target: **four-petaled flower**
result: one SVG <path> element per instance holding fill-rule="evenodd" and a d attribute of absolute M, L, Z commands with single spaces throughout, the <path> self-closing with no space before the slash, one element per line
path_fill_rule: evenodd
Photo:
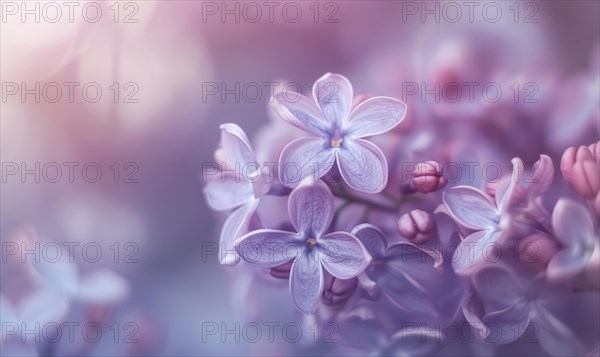
<path fill-rule="evenodd" d="M 336 232 L 325 234 L 332 221 L 334 213 L 334 202 L 332 193 L 323 182 L 314 182 L 310 177 L 293 190 L 288 199 L 288 211 L 291 223 L 297 232 L 292 232 L 269 229 L 261 229 L 253 231 L 239 238 L 235 244 L 236 250 L 243 259 L 251 263 L 267 268 L 275 267 L 294 259 L 290 272 L 289 285 L 293 301 L 298 309 L 307 314 L 314 313 L 323 291 L 324 283 L 323 267 L 336 278 L 347 279 L 355 277 L 365 269 L 371 259 L 368 252 L 357 238 L 346 232 Z"/>
<path fill-rule="evenodd" d="M 365 270 L 368 279 L 375 283 L 374 288 L 380 288 L 396 304 L 409 311 L 430 315 L 436 315 L 438 311 L 427 285 L 438 281 L 441 275 L 436 268 L 442 263 L 441 255 L 424 249 L 412 243 L 404 241 L 388 246 L 387 239 L 384 234 L 376 227 L 370 224 L 361 224 L 351 231 L 365 246 L 372 258 L 371 262 Z M 367 290 L 372 286 L 366 286 Z"/>
<path fill-rule="evenodd" d="M 524 177 L 524 168 L 520 159 L 513 159 L 513 177 L 501 180 L 495 192 L 495 203 L 491 198 L 481 191 L 468 186 L 457 186 L 443 193 L 443 202 L 449 214 L 458 225 L 467 230 L 474 232 L 466 236 L 457 248 L 452 261 L 454 270 L 459 274 L 469 274 L 477 264 L 485 260 L 488 254 L 490 259 L 496 259 L 494 249 L 500 248 L 508 236 L 516 233 L 525 235 L 532 225 L 541 223 L 546 213 L 540 202 L 540 195 L 548 189 L 552 181 L 554 173 L 552 162 L 548 156 L 542 155 L 536 163 L 536 168 L 531 176 Z"/>
<path fill-rule="evenodd" d="M 295 101 L 286 100 L 282 92 L 274 95 L 273 106 L 278 114 L 291 124 L 310 133 L 311 137 L 298 139 L 287 145 L 281 155 L 279 165 L 279 177 L 284 185 L 293 186 L 308 176 L 322 177 L 332 168 L 335 162 L 344 181 L 353 188 L 364 192 L 377 193 L 385 188 L 388 177 L 388 168 L 386 158 L 377 146 L 363 138 L 384 133 L 393 128 L 403 120 L 407 108 L 403 102 L 387 97 L 375 97 L 365 100 L 352 110 L 353 90 L 349 80 L 340 75 L 328 73 L 316 81 L 313 91 L 314 100 L 301 96 Z"/>

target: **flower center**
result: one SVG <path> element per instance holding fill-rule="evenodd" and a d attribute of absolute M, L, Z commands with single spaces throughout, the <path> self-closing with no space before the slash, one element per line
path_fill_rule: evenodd
<path fill-rule="evenodd" d="M 333 147 L 337 147 L 336 148 L 340 147 L 343 140 L 344 139 L 332 139 L 330 144 L 332 148 Z"/>
<path fill-rule="evenodd" d="M 310 247 L 314 247 L 312 246 L 316 245 L 316 239 L 315 239 L 311 237 L 309 237 L 307 241 L 307 242 Z"/>

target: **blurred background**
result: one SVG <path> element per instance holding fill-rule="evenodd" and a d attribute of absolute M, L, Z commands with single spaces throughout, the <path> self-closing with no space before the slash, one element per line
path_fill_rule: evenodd
<path fill-rule="evenodd" d="M 42 244 L 79 242 L 72 252 L 81 276 L 106 268 L 126 280 L 126 297 L 120 298 L 110 318 L 117 323 L 138 322 L 142 341 L 133 348 L 106 339 L 92 350 L 65 347 L 61 354 L 123 355 L 249 355 L 310 354 L 314 351 L 305 345 L 279 339 L 278 343 L 224 343 L 219 339 L 202 340 L 206 322 L 234 326 L 243 307 L 235 270 L 220 265 L 207 243 L 217 243 L 223 218 L 205 206 L 201 178 L 203 163 L 211 162 L 219 140 L 219 124 L 232 121 L 243 127 L 251 138 L 269 121 L 269 83 L 294 83 L 307 95 L 313 82 L 326 72 L 342 73 L 352 81 L 356 92 L 396 97 L 408 103 L 410 120 L 449 128 L 448 135 L 468 137 L 462 123 L 480 128 L 477 140 L 488 142 L 489 159 L 509 160 L 516 155 L 532 161 L 543 152 L 557 159 L 567 146 L 597 141 L 600 20 L 599 1 L 556 1 L 479 3 L 469 19 L 469 7 L 431 1 L 271 2 L 133 1 L 76 2 L 71 19 L 64 3 L 3 1 L 0 50 L 2 91 L 1 132 L 2 189 L 1 194 L 1 231 L 3 246 L 2 293 L 18 306 L 19 297 L 10 281 L 22 280 L 7 267 L 8 243 L 38 239 Z M 424 90 L 452 81 L 496 82 L 503 89 L 502 107 L 489 112 L 490 103 L 467 103 L 423 94 Z M 294 321 L 296 317 L 285 288 L 276 285 L 260 292 L 281 304 L 284 315 L 263 316 L 263 321 Z M 82 248 L 94 241 L 103 256 L 95 263 Z M 68 317 L 78 321 L 81 312 L 70 310 Z"/>

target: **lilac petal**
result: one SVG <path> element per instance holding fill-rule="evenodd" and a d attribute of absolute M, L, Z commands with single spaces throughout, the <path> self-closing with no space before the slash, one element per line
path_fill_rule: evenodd
<path fill-rule="evenodd" d="M 490 199 L 480 191 L 474 188 L 467 186 L 457 186 L 443 193 L 443 201 L 450 212 L 453 219 L 459 224 L 467 228 L 478 230 L 484 229 L 495 226 L 498 221 L 498 211 Z"/>
<path fill-rule="evenodd" d="M 266 229 L 260 229 L 246 234 L 238 239 L 235 244 L 236 251 L 247 262 L 267 268 L 279 266 L 295 258 L 301 251 L 300 244 L 301 242 L 298 234 L 285 231 Z"/>
<path fill-rule="evenodd" d="M 585 352 L 585 347 L 579 338 L 575 335 L 571 329 L 558 319 L 549 311 L 543 308 L 536 308 L 534 318 L 534 324 L 536 336 L 543 349 L 549 354 L 553 356 L 582 356 Z"/>
<path fill-rule="evenodd" d="M 353 89 L 348 79 L 343 76 L 336 74 L 327 73 L 316 81 L 313 90 L 313 96 L 315 100 L 319 105 L 325 116 L 331 124 L 338 128 L 342 128 L 350 113 L 353 99 Z"/>
<path fill-rule="evenodd" d="M 585 268 L 589 260 L 590 256 L 585 255 L 584 251 L 580 250 L 567 248 L 555 254 L 549 263 L 547 269 L 548 278 L 551 280 L 565 280 L 579 275 Z"/>
<path fill-rule="evenodd" d="M 223 226 L 221 231 L 219 249 L 219 253 L 220 263 L 224 265 L 236 265 L 241 259 L 235 251 L 235 242 L 237 238 L 246 233 L 246 232 L 250 219 L 258 206 L 259 200 L 254 200 L 245 204 L 230 214 Z"/>
<path fill-rule="evenodd" d="M 248 167 L 257 168 L 257 162 L 252 147 L 248 138 L 242 128 L 235 124 L 231 123 L 225 123 L 220 126 L 221 132 L 221 140 L 226 158 L 230 166 L 235 167 L 238 163 L 243 171 L 241 172 L 245 172 Z"/>
<path fill-rule="evenodd" d="M 485 315 L 482 320 L 485 325 L 489 327 L 489 333 L 485 341 L 496 344 L 506 344 L 516 342 L 526 329 L 530 322 L 530 310 L 526 302 L 516 302 L 503 310 L 498 311 Z M 510 289 L 510 287 L 505 287 L 505 289 Z"/>
<path fill-rule="evenodd" d="M 318 258 L 316 249 L 309 249 L 303 251 L 294 261 L 290 273 L 290 292 L 295 305 L 299 310 L 306 314 L 310 314 L 315 311 L 323 291 L 324 283 L 324 278 L 321 264 Z"/>
<path fill-rule="evenodd" d="M 396 99 L 385 97 L 373 97 L 359 104 L 351 113 L 346 130 L 348 137 L 357 138 L 372 136 L 384 133 L 390 130 L 400 123 L 404 119 L 406 111 L 406 104 Z"/>
<path fill-rule="evenodd" d="M 315 182 L 308 178 L 293 190 L 288 199 L 288 210 L 291 222 L 295 229 L 301 233 L 312 235 L 310 238 L 317 238 L 329 227 L 332 221 L 334 213 L 334 203 L 333 196 L 326 184 L 321 181 Z"/>
<path fill-rule="evenodd" d="M 485 303 L 487 307 L 493 310 L 502 310 L 513 305 L 515 302 L 519 301 L 526 292 L 527 288 L 510 269 L 504 265 L 486 266 L 473 277 L 473 286 L 479 298 Z"/>
<path fill-rule="evenodd" d="M 206 200 L 210 207 L 216 210 L 227 210 L 235 208 L 255 198 L 253 184 L 252 183 L 244 180 L 245 179 L 234 173 L 224 173 L 217 177 L 211 178 L 207 183 L 204 189 Z"/>
<path fill-rule="evenodd" d="M 438 272 L 434 267 L 434 261 L 433 257 L 412 244 L 406 243 L 401 243 L 391 246 L 387 253 L 385 263 L 379 283 L 385 292 L 393 302 L 407 310 L 429 316 L 438 314 L 438 309 L 430 292 L 424 284 L 433 283 L 441 278 Z"/>
<path fill-rule="evenodd" d="M 325 269 L 334 276 L 341 279 L 349 279 L 354 277 L 361 273 L 368 265 L 371 259 L 366 249 L 358 239 L 349 233 L 345 232 L 333 232 L 317 239 L 318 249 L 321 261 Z"/>
<path fill-rule="evenodd" d="M 482 230 L 474 233 L 464 238 L 455 251 L 452 260 L 452 265 L 455 272 L 460 275 L 467 275 L 471 273 L 478 263 L 486 262 L 497 262 L 500 248 L 497 242 L 501 235 L 499 231 L 489 230 Z"/>
<path fill-rule="evenodd" d="M 375 226 L 371 224 L 366 223 L 357 226 L 352 230 L 351 234 L 358 238 L 362 243 L 365 247 L 371 256 L 374 261 L 381 258 L 384 256 L 387 249 L 387 240 L 382 232 Z"/>
<path fill-rule="evenodd" d="M 409 356 L 413 357 L 426 356 L 430 356 L 434 355 L 443 348 L 445 339 L 442 331 L 438 328 L 433 327 L 427 328 L 416 323 L 411 326 L 403 329 L 394 334 L 390 339 L 390 342 L 379 355 L 384 356 Z"/>
<path fill-rule="evenodd" d="M 556 238 L 564 245 L 570 247 L 575 247 L 583 252 L 587 249 L 593 249 L 594 245 L 594 222 L 589 212 L 581 205 L 573 201 L 566 199 L 562 199 L 557 202 L 552 215 L 552 225 Z"/>
<path fill-rule="evenodd" d="M 490 333 L 489 328 L 485 326 L 481 320 L 481 316 L 483 316 L 483 308 L 473 293 L 469 293 L 463 300 L 461 305 L 461 309 L 466 320 L 471 326 L 474 330 L 478 332 L 481 339 L 485 339 Z"/>
<path fill-rule="evenodd" d="M 539 160 L 534 165 L 530 174 L 523 178 L 523 183 L 529 195 L 538 196 L 546 192 L 549 188 L 554 178 L 554 166 L 551 158 L 546 155 L 541 155 Z"/>
<path fill-rule="evenodd" d="M 309 133 L 320 136 L 326 136 L 329 131 L 329 124 L 325 118 L 318 105 L 312 100 L 304 96 L 293 97 L 299 99 L 295 101 L 289 99 L 281 93 L 278 93 L 273 96 L 273 100 L 271 106 L 280 117 L 292 125 Z"/>
<path fill-rule="evenodd" d="M 310 176 L 315 178 L 319 178 L 326 174 L 333 166 L 335 159 L 335 154 L 328 144 L 325 139 L 317 138 L 302 138 L 294 141 L 287 145 L 282 151 L 279 162 L 279 177 L 282 183 L 286 186 L 295 186 L 303 179 Z"/>
<path fill-rule="evenodd" d="M 380 192 L 386 187 L 388 178 L 388 167 L 386 158 L 380 149 L 374 144 L 365 140 L 358 139 L 344 141 L 340 150 L 336 151 L 336 155 L 340 172 L 345 182 L 351 187 L 357 190 L 370 193 L 376 193 Z"/>

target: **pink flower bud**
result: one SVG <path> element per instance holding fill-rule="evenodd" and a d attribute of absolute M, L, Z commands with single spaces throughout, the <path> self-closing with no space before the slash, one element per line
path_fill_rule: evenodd
<path fill-rule="evenodd" d="M 564 152 L 561 162 L 561 170 L 564 178 L 568 186 L 583 197 L 588 198 L 594 198 L 598 193 L 600 189 L 600 179 L 599 175 L 600 169 L 600 142 L 587 146 L 580 146 L 579 148 L 571 147 Z"/>
<path fill-rule="evenodd" d="M 440 164 L 434 161 L 428 161 L 426 162 L 417 164 L 413 174 L 413 178 L 412 183 L 414 188 L 421 193 L 427 193 L 436 191 L 444 187 L 448 182 L 442 172 L 442 168 Z"/>
<path fill-rule="evenodd" d="M 429 240 L 433 227 L 433 221 L 430 214 L 421 210 L 417 209 L 401 216 L 398 221 L 398 228 L 401 234 L 412 241 L 414 243 L 419 244 L 424 243 Z"/>
<path fill-rule="evenodd" d="M 518 248 L 518 262 L 526 266 L 536 272 L 540 272 L 545 269 L 552 258 L 559 249 L 558 245 L 549 236 L 540 233 L 536 233 L 526 237 L 519 241 Z"/>

